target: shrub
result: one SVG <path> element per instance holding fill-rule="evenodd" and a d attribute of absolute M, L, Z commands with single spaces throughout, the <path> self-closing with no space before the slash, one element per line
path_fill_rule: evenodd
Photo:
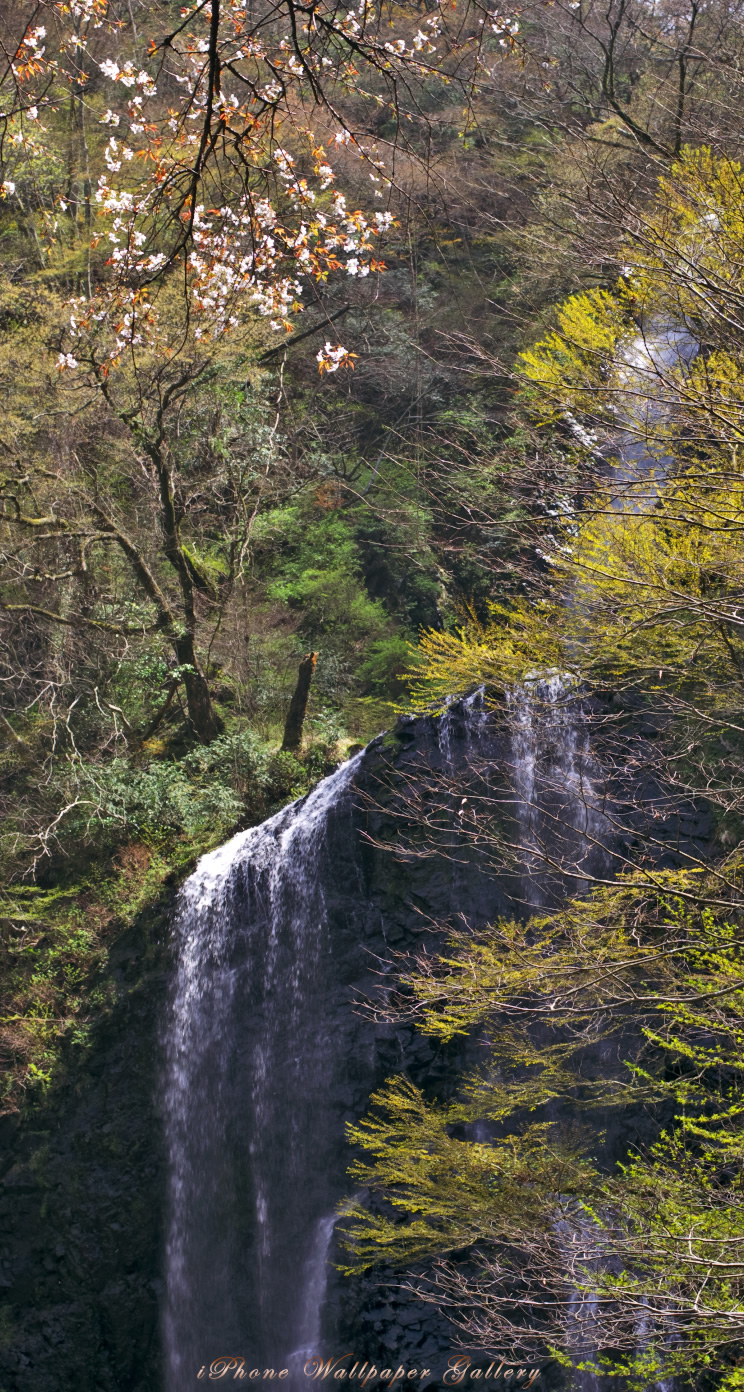
<path fill-rule="evenodd" d="M 152 760 L 142 768 L 120 756 L 104 766 L 80 762 L 57 789 L 58 801 L 76 802 L 60 826 L 59 836 L 65 841 L 106 846 L 134 837 L 157 842 L 177 836 L 213 840 L 228 835 L 237 824 L 261 821 L 289 799 L 306 792 L 307 778 L 304 768 L 290 753 L 278 752 L 250 729 L 224 734 L 208 746 L 197 746 L 179 760 Z"/>
<path fill-rule="evenodd" d="M 368 645 L 366 658 L 359 668 L 359 675 L 365 692 L 371 695 L 393 697 L 400 697 L 405 693 L 407 685 L 403 674 L 410 672 L 415 656 L 409 643 L 401 633 L 375 639 Z"/>

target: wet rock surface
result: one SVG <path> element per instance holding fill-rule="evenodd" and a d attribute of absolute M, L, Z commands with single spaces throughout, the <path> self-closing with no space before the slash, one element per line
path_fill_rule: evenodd
<path fill-rule="evenodd" d="M 0 1182 L 0 1392 L 110 1392 L 159 1392 L 163 1385 L 160 1320 L 163 1291 L 163 1255 L 167 1181 L 160 1092 L 163 1063 L 162 1026 L 173 968 L 172 917 L 175 889 L 118 941 L 109 967 L 116 1001 L 96 1027 L 86 1051 L 69 1049 L 62 1081 L 21 1116 L 0 1120 L 3 1166 Z M 442 915 L 460 907 L 460 869 L 426 859 L 398 866 L 389 853 L 359 836 L 390 843 L 400 836 L 400 822 L 382 811 L 390 768 L 439 758 L 436 722 L 422 721 L 373 744 L 365 754 L 352 814 L 329 824 L 330 855 L 337 872 L 328 888 L 328 908 L 334 942 L 335 973 L 333 1010 L 343 1041 L 332 1089 L 339 1127 L 363 1113 L 371 1087 L 400 1066 L 425 1065 L 433 1086 L 451 1073 L 457 1058 L 413 1039 L 411 1031 L 376 1030 L 354 1016 L 350 1027 L 350 994 L 362 983 L 372 984 L 377 963 L 395 947 L 408 946 L 421 929 L 421 915 Z M 486 916 L 506 902 L 484 878 L 474 881 L 479 916 Z"/>
<path fill-rule="evenodd" d="M 41 1388 L 102 1392 L 122 1388 L 145 1392 L 160 1386 L 158 1324 L 164 1183 L 162 1131 L 156 1111 L 153 1084 L 157 1058 L 157 1029 L 168 981 L 167 904 L 163 904 L 120 940 L 111 965 L 119 999 L 96 1030 L 83 1057 L 70 1050 L 64 1081 L 21 1119 L 4 1117 L 0 1134 L 4 1162 L 0 1188 L 0 1257 L 2 1276 L 2 1322 L 0 1326 L 0 1387 L 5 1392 L 37 1392 Z"/>
<path fill-rule="evenodd" d="M 117 998 L 79 1058 L 71 1051 L 64 1081 L 22 1118 L 2 1121 L 4 1168 L 0 1184 L 0 1287 L 4 1305 L 0 1331 L 0 1392 L 161 1392 L 165 1384 L 161 1332 L 168 1181 L 162 1103 L 163 1027 L 173 972 L 172 895 L 120 939 L 110 965 Z M 512 829 L 515 813 L 507 788 L 515 751 L 503 717 L 471 706 L 453 706 L 443 719 L 402 720 L 394 733 L 372 742 L 356 767 L 353 788 L 328 814 L 323 841 L 323 897 L 333 964 L 325 984 L 325 1024 L 334 1049 L 323 1102 L 333 1137 L 324 1159 L 323 1202 L 347 1192 L 344 1124 L 364 1114 L 370 1092 L 392 1072 L 402 1070 L 439 1097 L 452 1088 L 466 1060 L 462 1045 L 444 1047 L 416 1036 L 411 1028 L 375 1025 L 352 1008 L 353 997 L 377 990 L 390 953 L 414 947 L 433 924 L 462 916 L 474 925 L 524 909 L 524 886 L 518 870 L 488 867 L 476 835 L 479 798 Z M 436 1382 L 453 1348 L 453 1331 L 436 1311 L 402 1292 L 390 1272 L 350 1281 L 331 1275 L 321 1329 L 323 1352 L 352 1352 L 381 1366 L 429 1367 Z M 255 1265 L 249 1254 L 227 1277 L 238 1319 L 219 1332 L 241 1344 L 230 1352 L 249 1358 L 261 1339 L 254 1298 Z M 238 1125 L 224 1132 L 248 1211 L 252 1195 L 246 1136 Z M 703 848 L 708 831 L 706 809 L 692 809 L 686 834 Z M 235 1220 L 250 1241 L 252 1225 L 244 1213 Z M 178 1392 L 198 1385 L 195 1367 Z M 434 776 L 444 776 L 445 792 L 434 795 Z M 669 832 L 670 855 L 679 837 L 678 827 Z M 206 1359 L 228 1351 L 209 1344 Z"/>

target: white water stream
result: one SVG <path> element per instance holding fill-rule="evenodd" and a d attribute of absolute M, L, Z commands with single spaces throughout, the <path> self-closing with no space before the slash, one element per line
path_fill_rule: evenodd
<path fill-rule="evenodd" d="M 166 1067 L 163 1094 L 169 1161 L 169 1203 L 164 1324 L 167 1392 L 182 1392 L 194 1385 L 198 1370 L 219 1357 L 247 1357 L 250 1367 L 290 1368 L 289 1387 L 303 1386 L 302 1362 L 320 1350 L 336 1209 L 344 1183 L 334 1084 L 344 1046 L 330 1002 L 335 969 L 326 887 L 342 884 L 349 903 L 364 894 L 356 842 L 344 860 L 344 835 L 353 840 L 352 784 L 363 753 L 323 781 L 309 796 L 203 858 L 181 893 L 177 925 L 177 968 L 165 1033 Z M 606 870 L 606 848 L 611 840 L 602 784 L 580 700 L 560 673 L 551 673 L 512 692 L 509 701 L 511 799 L 521 862 L 523 906 L 532 910 L 582 888 L 597 869 Z M 691 361 L 696 346 L 685 331 L 666 328 L 630 344 L 621 373 L 618 458 L 609 471 L 619 507 L 625 507 L 638 481 L 665 473 L 669 457 L 643 440 L 646 427 L 653 434 L 671 408 L 673 366 Z M 478 694 L 436 722 L 439 754 L 447 774 L 454 775 L 453 720 L 484 769 L 482 741 L 489 716 Z M 662 383 L 663 400 L 648 400 L 650 382 Z M 581 1392 L 595 1392 L 599 1382 L 582 1373 Z"/>
<path fill-rule="evenodd" d="M 332 967 L 323 885 L 329 815 L 348 816 L 347 798 L 359 755 L 317 786 L 309 796 L 203 858 L 182 891 L 178 919 L 178 968 L 166 1035 L 167 1068 L 164 1094 L 170 1170 L 165 1329 L 168 1392 L 185 1392 L 200 1367 L 220 1356 L 246 1356 L 265 1366 L 285 1367 L 292 1352 L 318 1341 L 325 1286 L 324 1269 L 335 1217 L 329 1214 L 335 1196 L 323 1168 L 329 1148 L 327 1102 L 334 1048 L 325 987 Z"/>
<path fill-rule="evenodd" d="M 586 888 L 591 875 L 606 872 L 613 832 L 604 810 L 604 794 L 601 772 L 589 744 L 589 727 L 573 684 L 562 673 L 554 672 L 529 680 L 507 693 L 512 748 L 511 773 L 514 807 L 519 832 L 518 853 L 522 868 L 522 904 L 530 910 L 542 907 L 564 896 L 568 884 L 575 894 Z"/>
<path fill-rule="evenodd" d="M 538 675 L 507 693 L 513 755 L 511 777 L 523 875 L 523 902 L 529 911 L 561 901 L 573 876 L 575 893 L 587 888 L 592 874 L 611 874 L 614 833 L 606 802 L 602 772 L 591 750 L 588 725 L 575 684 L 559 671 Z M 638 334 L 625 347 L 617 372 L 617 430 L 607 450 L 611 462 L 607 469 L 612 508 L 619 513 L 637 513 L 651 506 L 673 463 L 664 432 L 678 399 L 678 377 L 687 371 L 699 348 L 686 326 L 657 322 Z M 575 1347 L 590 1348 L 597 1301 L 577 1289 L 571 1304 L 569 1331 Z M 576 1370 L 576 1392 L 599 1392 L 606 1385 L 597 1374 Z M 575 434 L 588 446 L 596 443 L 572 417 L 568 419 Z M 655 1392 L 674 1392 L 673 1378 L 654 1384 Z M 638 1328 L 639 1349 L 644 1345 L 646 1330 Z M 589 1238 L 587 1270 L 592 1269 L 591 1242 Z"/>

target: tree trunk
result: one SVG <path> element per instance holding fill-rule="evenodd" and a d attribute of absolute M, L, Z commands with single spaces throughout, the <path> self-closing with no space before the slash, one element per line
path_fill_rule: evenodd
<path fill-rule="evenodd" d="M 186 668 L 182 675 L 186 695 L 189 720 L 196 735 L 201 743 L 208 744 L 220 734 L 224 728 L 223 723 L 214 711 L 207 681 L 197 661 L 192 634 L 188 633 L 176 641 L 176 653 L 179 666 Z"/>
<path fill-rule="evenodd" d="M 176 615 L 156 578 L 132 541 L 94 499 L 90 501 L 91 508 L 117 540 L 131 561 L 149 597 L 157 605 L 163 634 L 173 643 L 186 693 L 189 720 L 196 737 L 207 745 L 222 732 L 225 726 L 213 709 L 208 684 L 196 656 L 195 639 L 197 620 L 194 599 L 194 585 L 188 557 L 181 541 L 179 519 L 166 439 L 165 413 L 171 400 L 177 400 L 190 381 L 197 380 L 187 372 L 163 392 L 157 413 L 154 431 L 148 433 L 138 416 L 116 409 L 105 377 L 97 374 L 99 386 L 106 401 L 126 425 L 136 441 L 146 452 L 154 468 L 159 492 L 159 518 L 163 542 L 163 554 L 177 575 L 182 599 L 182 615 Z M 213 14 L 219 12 L 219 4 L 213 3 Z"/>
<path fill-rule="evenodd" d="M 183 603 L 183 621 L 173 610 L 166 595 L 135 544 L 104 508 L 94 501 L 90 502 L 91 509 L 108 532 L 115 537 L 134 569 L 148 596 L 158 609 L 162 632 L 172 644 L 179 667 L 186 668 L 181 677 L 185 687 L 189 719 L 193 730 L 200 742 L 207 744 L 223 731 L 223 723 L 213 710 L 208 684 L 197 659 L 194 636 L 196 624 L 192 582 L 180 543 L 168 472 L 157 453 L 150 453 L 160 471 L 162 519 L 166 556 L 178 575 Z"/>
<path fill-rule="evenodd" d="M 223 731 L 223 723 L 213 710 L 208 684 L 198 662 L 195 646 L 196 617 L 192 576 L 180 537 L 179 521 L 176 508 L 172 475 L 167 459 L 163 440 L 162 436 L 156 441 L 144 442 L 157 471 L 160 497 L 160 520 L 163 536 L 165 556 L 177 574 L 181 591 L 184 627 L 175 644 L 179 664 L 187 668 L 183 676 L 190 722 L 197 738 L 207 745 Z"/>
<path fill-rule="evenodd" d="M 309 652 L 302 660 L 299 667 L 297 683 L 292 698 L 286 720 L 281 750 L 290 751 L 298 750 L 301 744 L 311 682 L 317 659 L 316 652 Z"/>

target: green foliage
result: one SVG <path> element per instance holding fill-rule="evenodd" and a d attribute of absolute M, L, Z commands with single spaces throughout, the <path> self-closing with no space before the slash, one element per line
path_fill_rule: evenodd
<path fill-rule="evenodd" d="M 364 659 L 359 668 L 359 678 L 365 691 L 373 695 L 402 695 L 405 689 L 405 675 L 411 664 L 411 646 L 403 635 L 397 634 L 393 636 L 376 639 L 367 646 Z"/>
<path fill-rule="evenodd" d="M 559 329 L 553 330 L 532 349 L 525 350 L 520 356 L 519 363 L 525 378 L 536 387 L 539 405 L 551 403 L 563 409 L 570 403 L 571 407 L 591 416 L 595 413 L 597 388 L 610 381 L 616 363 L 616 351 L 619 340 L 633 328 L 629 318 L 627 300 L 621 287 L 617 299 L 602 290 L 583 292 L 568 299 L 555 311 Z"/>
<path fill-rule="evenodd" d="M 386 626 L 386 616 L 380 604 L 368 598 L 358 577 L 343 570 L 308 567 L 295 579 L 276 582 L 269 587 L 269 597 L 281 599 L 300 613 L 300 631 L 306 636 L 322 635 L 332 647 L 358 642 L 378 633 Z"/>
<path fill-rule="evenodd" d="M 300 631 L 310 644 L 335 653 L 353 651 L 356 646 L 378 636 L 389 627 L 389 620 L 382 605 L 367 594 L 361 575 L 360 559 L 351 522 L 344 515 L 306 506 L 287 508 L 266 516 L 256 538 L 258 548 L 271 544 L 271 578 L 267 586 L 268 599 L 281 601 L 298 614 Z"/>
<path fill-rule="evenodd" d="M 80 774 L 80 785 L 84 795 L 81 818 L 68 821 L 68 834 L 75 839 L 91 839 L 95 830 L 100 829 L 107 841 L 115 841 L 121 837 L 136 834 L 152 840 L 174 831 L 195 835 L 216 823 L 217 830 L 225 830 L 237 820 L 241 806 L 240 798 L 219 779 L 190 779 L 183 765 L 165 762 L 155 763 L 144 769 L 133 769 L 127 760 L 116 759 L 103 768 L 87 766 Z"/>
<path fill-rule="evenodd" d="M 488 1266 L 488 1289 L 463 1284 L 459 1298 L 507 1305 L 521 1263 L 554 1292 L 579 1287 L 596 1307 L 596 1346 L 607 1329 L 627 1352 L 608 1359 L 605 1370 L 642 1387 L 649 1376 L 684 1375 L 715 1362 L 741 1335 L 739 1307 L 744 1281 L 741 1247 L 744 979 L 741 931 L 705 904 L 707 885 L 684 873 L 666 872 L 654 893 L 639 875 L 527 924 L 499 923 L 477 935 L 461 930 L 444 953 L 425 953 L 401 985 L 425 1032 L 443 1038 L 486 1026 L 490 1039 L 487 1063 L 465 1084 L 460 1099 L 446 1106 L 429 1101 L 405 1079 L 391 1079 L 372 1101 L 376 1112 L 348 1132 L 363 1154 L 349 1173 L 385 1203 L 356 1208 L 347 1232 L 352 1267 L 382 1261 L 402 1264 L 475 1246 Z M 656 1139 L 610 1172 L 592 1161 L 598 1118 L 640 1107 L 667 1119 Z M 589 1223 L 595 1232 L 588 1256 L 569 1279 L 564 1248 L 552 1238 L 561 1228 L 575 1244 Z M 465 1126 L 486 1121 L 499 1125 L 490 1145 L 469 1138 Z M 646 1309 L 644 1346 L 630 1354 L 637 1327 L 641 1309 Z M 577 1109 L 587 1119 L 584 1132 L 576 1128 Z"/>
<path fill-rule="evenodd" d="M 134 837 L 152 845 L 168 844 L 177 836 L 201 844 L 205 839 L 216 844 L 230 833 L 239 821 L 256 822 L 307 790 L 312 773 L 290 753 L 279 751 L 248 728 L 221 735 L 208 746 L 196 746 L 180 759 L 159 758 L 142 765 L 119 756 L 104 764 L 74 765 L 66 780 L 69 791 L 71 775 L 79 799 L 59 833 L 63 842 L 111 847 Z"/>
<path fill-rule="evenodd" d="M 451 632 L 429 631 L 421 635 L 416 664 L 409 674 L 412 702 L 415 708 L 441 710 L 454 693 L 465 695 L 483 685 L 488 695 L 502 696 L 506 688 L 528 676 L 543 671 L 571 669 L 566 657 L 561 615 L 555 602 L 541 598 L 528 601 L 517 599 L 510 605 L 489 604 L 489 621 L 482 623 L 472 611 L 465 623 Z"/>
<path fill-rule="evenodd" d="M 393 1217 L 357 1204 L 343 1211 L 349 1215 L 349 1223 L 342 1226 L 351 1260 L 345 1270 L 361 1270 L 382 1260 L 404 1263 L 484 1242 L 514 1243 L 528 1230 L 551 1227 L 548 1194 L 556 1204 L 564 1205 L 579 1185 L 585 1192 L 590 1170 L 551 1146 L 549 1124 L 534 1123 L 492 1145 L 457 1139 L 450 1134 L 451 1123 L 462 1120 L 462 1109 L 428 1106 L 420 1090 L 404 1078 L 391 1080 L 370 1099 L 375 1112 L 347 1129 L 349 1141 L 360 1149 L 364 1157 L 353 1162 L 349 1174 L 357 1185 L 382 1193 L 392 1206 Z"/>
<path fill-rule="evenodd" d="M 626 264 L 618 290 L 575 294 L 556 311 L 557 326 L 520 357 L 524 409 L 556 428 L 571 411 L 614 432 L 638 443 L 640 455 L 664 460 L 664 476 L 625 478 L 585 495 L 582 508 L 557 509 L 540 546 L 545 569 L 530 575 L 524 591 L 469 615 L 457 629 L 424 633 L 411 689 L 418 709 L 441 709 L 447 697 L 482 685 L 497 708 L 511 686 L 559 671 L 582 692 L 598 692 L 609 725 L 638 740 L 639 711 L 654 722 L 654 775 L 674 807 L 712 806 L 725 828 L 707 870 L 684 850 L 690 869 L 660 871 L 652 834 L 634 873 L 553 914 L 454 935 L 444 951 L 423 954 L 401 976 L 398 1010 L 441 1041 L 478 1030 L 489 1040 L 481 1070 L 464 1082 L 459 1100 L 443 1107 L 393 1078 L 375 1099 L 376 1113 L 351 1133 L 363 1156 L 351 1171 L 374 1195 L 347 1230 L 353 1263 L 408 1263 L 470 1249 L 471 1276 L 446 1265 L 438 1287 L 479 1338 L 542 1341 L 567 1368 L 575 1364 L 576 1329 L 557 1312 L 580 1296 L 592 1311 L 594 1349 L 604 1371 L 641 1389 L 668 1377 L 723 1377 L 722 1386 L 736 1386 L 743 1336 L 742 1184 L 744 1179 L 744 970 L 739 836 L 744 766 L 741 736 L 743 507 L 739 453 L 744 427 L 744 328 L 729 313 L 741 276 L 741 168 L 736 162 L 688 149 L 661 183 L 642 238 L 623 247 Z M 694 363 L 645 355 L 641 340 L 670 325 L 693 324 L 704 346 Z M 615 1164 L 597 1154 L 601 1129 L 619 1113 L 637 1118 L 640 1135 Z M 467 1128 L 486 1122 L 495 1127 L 487 1198 L 473 1187 L 483 1148 Z M 531 1179 L 512 1193 L 498 1178 L 503 1131 Z M 532 1128 L 562 1170 L 560 1191 L 533 1158 Z M 533 1284 L 519 1287 L 532 1334 L 515 1314 L 516 1250 Z M 569 1277 L 566 1249 L 550 1237 L 560 1224 L 578 1251 Z"/>

